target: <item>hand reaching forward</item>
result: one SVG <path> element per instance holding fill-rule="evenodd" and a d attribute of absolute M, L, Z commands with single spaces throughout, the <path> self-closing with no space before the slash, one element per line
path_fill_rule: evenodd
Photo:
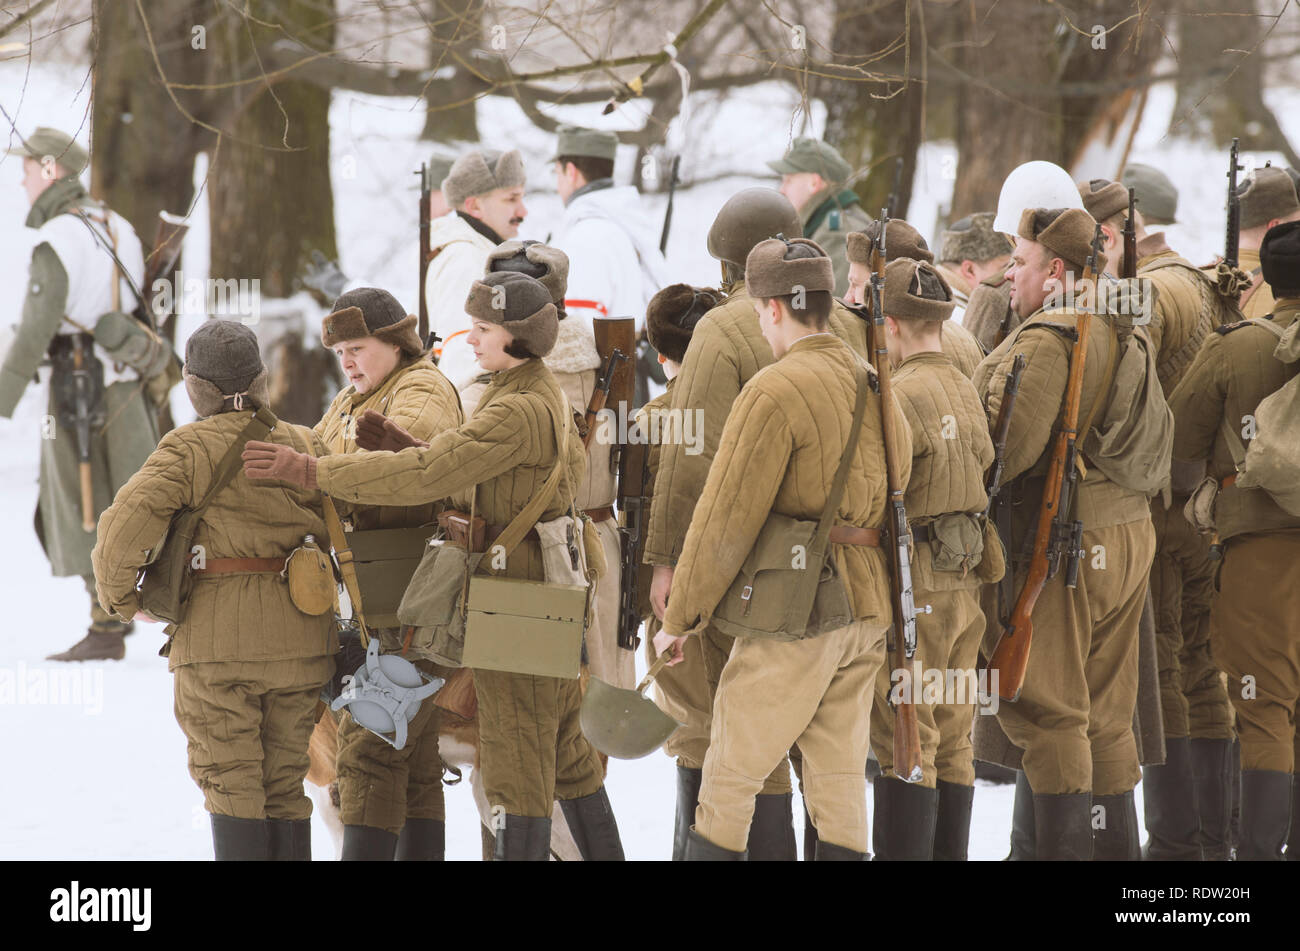
<path fill-rule="evenodd" d="M 390 451 L 397 452 L 410 447 L 426 448 L 428 443 L 413 436 L 398 424 L 375 410 L 367 410 L 356 420 L 356 441 L 359 448 L 370 451 Z"/>
<path fill-rule="evenodd" d="M 249 440 L 242 453 L 245 475 L 252 480 L 276 480 L 309 490 L 318 489 L 316 478 L 316 458 L 306 453 L 298 452 L 286 446 Z"/>

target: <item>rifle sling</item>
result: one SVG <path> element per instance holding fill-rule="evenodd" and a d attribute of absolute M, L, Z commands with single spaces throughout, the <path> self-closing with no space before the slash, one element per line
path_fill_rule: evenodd
<path fill-rule="evenodd" d="M 809 563 L 818 569 L 818 578 L 801 589 L 795 617 L 802 618 L 810 617 L 814 606 L 820 573 L 834 517 L 842 497 L 855 450 L 858 444 L 866 407 L 869 379 L 867 367 L 859 362 L 856 369 L 857 386 L 854 410 L 849 435 L 835 474 L 828 497 L 822 511 L 811 548 Z"/>

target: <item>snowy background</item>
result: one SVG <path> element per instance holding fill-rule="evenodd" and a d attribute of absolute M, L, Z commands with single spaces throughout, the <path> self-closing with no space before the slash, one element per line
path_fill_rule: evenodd
<path fill-rule="evenodd" d="M 157 652 L 162 625 L 137 624 L 124 661 L 66 665 L 41 660 L 81 639 L 89 619 L 80 578 L 53 578 L 31 526 L 37 495 L 37 449 L 45 389 L 32 386 L 10 421 L 0 420 L 0 524 L 7 527 L 0 557 L 7 631 L 0 644 L 0 859 L 209 859 L 213 852 L 201 795 L 186 770 L 185 740 L 172 714 L 172 679 Z M 339 92 L 333 98 L 331 113 L 335 208 L 342 268 L 349 275 L 389 289 L 413 311 L 415 306 L 416 180 L 412 173 L 433 148 L 416 140 L 424 117 L 419 102 Z M 718 265 L 704 251 L 705 234 L 720 205 L 742 187 L 777 184 L 763 163 L 782 154 L 791 135 L 820 133 L 820 106 L 805 114 L 790 87 L 775 83 L 730 91 L 724 112 L 718 94 L 695 94 L 671 131 L 670 149 L 685 151 L 668 256 L 673 280 L 716 285 Z M 1179 224 L 1168 229 L 1171 245 L 1195 263 L 1207 263 L 1222 246 L 1225 152 L 1164 136 L 1173 106 L 1173 88 L 1158 84 L 1152 91 L 1130 160 L 1160 165 L 1180 189 Z M 612 761 L 607 784 L 629 859 L 667 859 L 671 845 L 675 774 L 671 761 L 659 752 L 637 762 Z M 90 90 L 85 71 L 62 63 L 0 62 L 0 102 L 24 133 L 41 124 L 76 131 L 85 144 Z M 521 148 L 529 171 L 528 215 L 520 237 L 545 239 L 562 211 L 551 172 L 552 138 L 535 128 L 509 99 L 488 98 L 479 107 L 485 146 Z M 17 322 L 33 232 L 21 226 L 28 211 L 17 158 L 0 158 L 0 326 Z M 909 219 L 936 246 L 936 223 L 951 194 L 952 144 L 935 141 L 921 151 Z M 972 859 L 1001 859 L 1008 849 L 1012 787 L 979 785 L 970 848 Z M 467 785 L 446 788 L 448 859 L 479 859 L 478 819 Z M 605 128 L 639 128 L 644 114 L 632 103 L 605 118 L 598 105 L 555 109 L 557 118 Z M 206 278 L 206 198 L 199 193 L 183 258 L 186 277 Z M 1075 171 L 1075 178 L 1115 175 L 1118 156 L 1098 152 Z M 315 858 L 334 858 L 328 831 L 318 816 L 314 821 Z M 1270 103 L 1282 119 L 1296 115 L 1294 90 L 1271 94 Z M 177 423 L 194 419 L 181 387 L 173 393 Z M 618 178 L 627 181 L 634 149 L 622 148 Z M 665 198 L 647 195 L 646 213 L 661 219 Z M 181 320 L 179 348 L 199 317 Z M 1259 166 L 1278 155 L 1247 156 Z"/>

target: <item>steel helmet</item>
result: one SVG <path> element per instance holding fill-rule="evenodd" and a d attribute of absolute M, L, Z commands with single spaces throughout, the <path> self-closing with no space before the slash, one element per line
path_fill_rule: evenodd
<path fill-rule="evenodd" d="M 1077 185 L 1063 168 L 1050 162 L 1035 160 L 1020 165 L 1009 174 L 1003 184 L 993 225 L 994 230 L 1013 236 L 1017 234 L 1021 216 L 1026 208 L 1056 209 L 1061 208 L 1085 209 Z"/>
<path fill-rule="evenodd" d="M 422 702 L 441 688 L 445 680 L 424 673 L 403 657 L 395 655 L 380 655 L 378 637 L 371 637 L 364 664 L 359 667 L 343 691 L 331 705 L 333 712 L 346 707 L 358 724 L 374 733 L 398 750 L 404 748 L 409 724 L 418 711 Z"/>
<path fill-rule="evenodd" d="M 762 241 L 782 233 L 788 238 L 802 237 L 802 223 L 798 213 L 788 199 L 777 190 L 763 187 L 743 189 L 727 201 L 718 213 L 707 237 L 707 251 L 715 259 L 732 264 L 743 271 L 749 252 Z"/>
<path fill-rule="evenodd" d="M 598 751 L 618 759 L 636 759 L 647 755 L 662 746 L 681 724 L 663 711 L 651 700 L 643 696 L 644 691 L 666 664 L 670 656 L 665 651 L 634 690 L 616 687 L 591 676 L 580 709 L 580 726 L 583 733 Z"/>

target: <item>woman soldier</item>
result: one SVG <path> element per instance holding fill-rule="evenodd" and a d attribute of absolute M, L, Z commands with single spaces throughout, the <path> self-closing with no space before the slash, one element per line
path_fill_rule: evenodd
<path fill-rule="evenodd" d="M 356 421 L 367 409 L 382 412 L 421 441 L 457 428 L 464 421 L 455 387 L 428 359 L 415 330 L 416 316 L 408 315 L 391 293 L 375 288 L 357 288 L 340 296 L 322 323 L 322 344 L 334 351 L 349 382 L 314 428 L 330 454 L 357 453 Z M 437 705 L 426 701 L 408 725 L 408 739 L 401 751 L 357 723 L 344 711 L 339 719 L 337 767 L 341 819 L 344 824 L 342 860 L 443 860 L 445 824 Z M 352 506 L 351 517 L 354 532 L 430 525 L 439 507 L 432 503 L 418 506 Z M 400 627 L 372 629 L 385 653 L 401 651 Z M 431 660 L 408 654 L 419 668 L 430 674 L 439 673 Z"/>
<path fill-rule="evenodd" d="M 467 340 L 481 366 L 494 374 L 471 419 L 456 430 L 439 434 L 420 448 L 402 428 L 386 421 L 384 449 L 410 447 L 395 453 L 368 453 L 320 458 L 272 444 L 251 443 L 243 456 L 249 477 L 285 480 L 354 502 L 382 505 L 414 505 L 473 491 L 475 512 L 486 520 L 488 544 L 539 493 L 559 458 L 566 464 L 559 490 L 543 511 L 542 521 L 567 513 L 584 472 L 585 452 L 575 434 L 560 446 L 555 423 L 569 413 L 566 399 L 540 358 L 551 350 L 557 335 L 556 310 L 544 285 L 525 275 L 508 272 L 490 274 L 474 285 L 465 306 L 473 325 Z M 580 688 L 577 680 L 476 669 L 481 766 L 488 803 L 505 814 L 497 835 L 496 858 L 507 860 L 545 860 L 549 855 L 551 805 L 557 797 L 585 860 L 623 859 L 622 845 L 604 787 L 598 754 L 583 735 L 579 724 Z M 545 581 L 540 542 L 528 537 L 510 552 L 503 576 Z"/>
<path fill-rule="evenodd" d="M 273 492 L 248 484 L 233 457 L 229 480 L 214 492 L 193 536 L 193 585 L 181 623 L 169 625 L 163 652 L 175 677 L 175 715 L 187 738 L 189 770 L 202 791 L 211 820 L 215 857 L 219 860 L 309 859 L 311 801 L 302 791 L 320 689 L 333 673 L 337 641 L 331 611 L 308 614 L 294 605 L 281 575 L 288 556 L 310 535 L 323 540 L 326 530 L 319 493 L 296 488 Z M 272 445 L 308 457 L 322 448 L 310 429 L 276 420 L 268 410 L 267 376 L 253 331 L 239 323 L 214 319 L 206 322 L 187 340 L 184 380 L 199 420 L 171 431 L 101 516 L 92 557 L 100 604 L 125 621 L 141 611 L 136 576 L 178 510 L 196 506 L 209 492 L 226 453 L 259 425 Z"/>

